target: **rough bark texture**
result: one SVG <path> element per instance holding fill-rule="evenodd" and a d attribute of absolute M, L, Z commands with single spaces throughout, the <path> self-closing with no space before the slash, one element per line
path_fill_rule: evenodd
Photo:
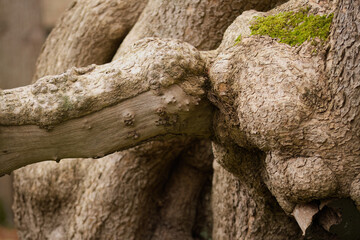
<path fill-rule="evenodd" d="M 358 5 L 350 2 L 339 2 L 340 9 L 334 18 L 333 31 L 339 32 L 331 37 L 331 49 L 329 55 L 327 45 L 315 54 L 314 47 L 309 44 L 304 44 L 296 48 L 292 48 L 284 44 L 280 44 L 269 37 L 248 36 L 248 32 L 244 32 L 242 41 L 235 46 L 226 48 L 226 41 L 223 50 L 214 61 L 210 74 L 213 90 L 212 101 L 218 106 L 220 113 L 214 122 L 218 124 L 215 132 L 219 142 L 224 145 L 235 143 L 242 148 L 260 150 L 267 155 L 259 166 L 257 171 L 263 171 L 262 178 L 283 209 L 288 213 L 300 208 L 306 209 L 313 200 L 320 200 L 351 197 L 357 204 L 359 197 L 358 177 L 359 171 L 359 141 L 357 125 L 358 121 L 358 99 L 356 74 L 358 65 L 358 46 L 354 36 L 355 28 L 345 33 L 345 24 L 354 23 L 358 17 Z M 240 164 L 229 158 L 223 166 L 232 166 L 228 170 L 236 175 Z M 324 5 L 310 10 L 316 12 L 325 12 L 331 9 L 331 5 Z M 326 233 L 319 233 L 319 236 L 330 238 Z M 314 214 L 308 214 L 310 224 Z M 350 55 L 355 51 L 355 55 L 344 56 L 345 52 Z M 357 10 L 341 10 L 342 8 L 357 9 Z M 318 202 L 315 207 L 322 210 Z M 239 21 L 248 18 L 244 15 Z M 349 51 L 354 46 L 354 50 Z"/>
<path fill-rule="evenodd" d="M 175 96 L 164 94 L 167 88 L 176 85 L 183 89 L 184 93 L 199 98 L 204 94 L 205 72 L 205 64 L 202 60 L 198 51 L 192 46 L 179 41 L 148 38 L 142 41 L 137 42 L 121 60 L 99 66 L 92 65 L 84 68 L 74 68 L 61 75 L 43 77 L 34 84 L 28 86 L 10 90 L 4 90 L 0 92 L 0 99 L 2 111 L 0 117 L 0 125 L 35 125 L 51 127 L 70 119 L 77 118 L 103 109 L 150 91 L 154 94 L 164 99 L 167 104 L 173 104 L 185 110 L 185 103 L 178 102 Z M 198 105 L 200 99 L 196 99 Z"/>
<path fill-rule="evenodd" d="M 218 46 L 222 39 L 222 35 L 226 29 L 234 20 L 238 16 L 243 12 L 250 9 L 255 9 L 260 11 L 270 9 L 277 4 L 285 1 L 283 0 L 257 0 L 253 1 L 235 0 L 223 0 L 219 1 L 203 0 L 192 1 L 150 0 L 139 19 L 130 33 L 126 36 L 114 58 L 117 59 L 123 54 L 132 43 L 145 37 L 164 37 L 180 39 L 191 44 L 200 50 L 209 50 L 214 49 Z"/>
<path fill-rule="evenodd" d="M 76 61 L 74 60 L 68 59 L 63 55 L 61 55 L 58 49 L 54 48 L 55 47 L 50 44 L 55 42 L 56 41 L 52 41 L 48 40 L 48 41 L 47 45 L 51 45 L 49 46 L 47 51 L 52 53 L 53 55 L 62 56 L 63 60 L 60 65 L 62 64 L 63 69 L 65 69 L 70 66 L 72 66 L 72 61 Z M 41 64 L 41 59 L 45 56 L 49 54 L 50 53 L 46 53 L 46 49 L 45 49 L 43 54 L 40 58 L 39 63 L 39 67 Z M 79 47 L 83 47 L 86 50 L 82 52 L 84 53 L 82 54 L 87 54 L 86 49 L 87 46 L 86 43 L 82 45 Z M 84 58 L 78 57 L 84 62 L 80 63 L 84 65 L 88 64 Z M 93 61 L 98 61 L 97 56 L 92 55 L 93 59 Z M 142 151 L 147 151 L 147 149 L 141 150 L 141 148 L 137 149 L 140 155 Z M 85 216 L 89 215 L 86 211 L 82 211 L 84 212 L 78 214 L 82 214 Z M 191 233 L 192 229 L 186 229 L 191 232 L 185 233 L 189 235 L 191 235 Z M 203 221 L 205 225 L 206 225 L 208 221 L 209 220 L 205 219 Z M 100 44 L 100 48 L 106 47 L 106 44 L 102 44 L 101 46 Z M 170 144 L 169 145 L 165 145 L 167 149 L 171 149 Z M 197 191 L 201 191 L 202 186 L 200 185 Z M 184 144 L 180 142 L 178 143 L 179 147 L 183 145 Z M 83 38 L 81 37 L 80 36 L 78 40 L 75 39 L 75 41 L 79 41 Z M 55 37 L 51 36 L 50 35 L 49 39 L 56 38 L 56 34 Z M 156 78 L 156 72 L 153 73 L 153 77 Z M 113 192 L 114 196 L 115 195 L 119 194 L 117 192 Z M 57 29 L 61 29 L 61 24 L 60 24 Z M 35 209 L 36 207 L 37 209 L 36 203 L 33 205 Z M 47 72 L 47 74 L 52 73 L 57 73 L 55 72 Z M 81 26 L 86 29 L 87 28 L 85 27 L 89 25 L 85 25 L 85 26 Z M 26 222 L 22 222 L 23 224 L 25 227 Z M 194 208 L 198 208 L 195 203 Z M 99 219 L 99 221 L 104 222 L 104 220 Z M 104 49 L 106 50 L 100 50 L 105 52 L 108 50 Z M 60 171 L 64 171 L 61 169 L 57 170 Z M 105 174 L 112 174 L 110 173 L 102 173 Z M 104 161 L 101 163 L 106 164 Z M 184 201 L 186 201 L 186 198 L 184 198 Z M 98 184 L 94 182 L 93 184 Z M 164 37 L 168 37 L 166 36 L 161 36 Z M 167 27 L 167 25 L 163 27 Z M 165 155 L 166 151 L 164 151 Z M 193 216 L 189 216 L 192 217 L 193 219 Z M 206 38 L 206 36 L 203 37 Z M 53 71 L 53 69 L 50 70 Z M 156 148 L 156 146 L 153 147 Z M 163 146 L 160 147 L 163 148 Z M 161 151 L 161 149 L 158 150 Z M 195 202 L 197 202 L 196 199 Z M 188 220 L 191 221 L 191 219 Z M 60 62 L 59 60 L 58 63 Z M 95 160 L 98 161 L 100 160 Z M 108 213 L 111 214 L 113 213 Z M 202 224 L 197 224 L 200 225 Z M 30 230 L 25 230 L 28 231 Z M 150 236 L 152 235 L 147 235 Z"/>
<path fill-rule="evenodd" d="M 196 223 L 195 220 L 202 220 L 202 224 L 209 219 L 200 219 L 196 218 L 197 213 L 197 209 L 203 211 L 205 210 L 197 207 L 201 191 L 211 171 L 212 153 L 209 140 L 204 140 L 200 141 L 192 141 L 189 148 L 185 149 L 179 157 L 177 165 L 175 165 L 171 176 L 164 191 L 164 198 L 162 202 L 163 205 L 159 214 L 159 220 L 152 239 L 193 239 L 193 237 L 201 237 L 201 231 L 208 230 L 203 228 L 198 231 L 193 229 Z"/>
<path fill-rule="evenodd" d="M 177 139 L 175 143 L 171 141 L 164 143 L 158 142 L 142 145 L 140 149 L 148 151 L 137 151 L 137 148 L 121 153 L 117 153 L 107 156 L 101 160 L 84 159 L 80 161 L 68 159 L 61 161 L 61 172 L 56 167 L 57 163 L 53 162 L 46 163 L 37 168 L 24 168 L 21 173 L 15 174 L 15 186 L 17 190 L 16 200 L 14 206 L 19 234 L 22 239 L 107 239 L 111 238 L 120 239 L 149 239 L 157 223 L 158 210 L 163 202 L 163 189 L 169 176 L 169 171 L 181 149 Z M 168 146 L 173 146 L 172 151 L 167 150 Z M 27 202 L 27 208 L 22 207 Z"/>
<path fill-rule="evenodd" d="M 101 48 L 95 45 L 96 52 L 101 52 L 101 58 L 97 55 L 91 54 L 91 61 L 87 59 L 89 50 L 94 51 L 92 48 L 88 48 L 90 44 L 79 40 L 83 40 L 83 36 L 77 37 L 79 34 L 74 36 L 71 42 L 65 42 L 71 46 L 75 46 L 78 48 L 74 49 L 75 54 L 77 49 L 85 49 L 80 52 L 85 55 L 84 56 L 72 54 L 72 47 L 65 57 L 56 46 L 62 45 L 61 41 L 68 39 L 67 34 L 74 32 L 70 29 L 66 30 L 70 33 L 66 33 L 62 26 L 68 21 L 66 16 L 77 15 L 75 10 L 70 10 L 71 14 L 67 14 L 57 28 L 53 31 L 53 35 L 50 36 L 41 56 L 40 56 L 38 64 L 38 76 L 41 76 L 45 74 L 52 74 L 60 72 L 73 65 L 82 66 L 105 58 L 102 58 L 107 55 L 108 50 L 107 44 L 101 44 Z M 210 26 L 208 31 L 200 30 L 204 27 L 193 21 L 189 21 L 189 19 L 183 23 L 189 25 L 186 35 L 180 33 L 184 30 L 181 27 L 171 28 L 172 30 L 167 32 L 166 30 L 162 31 L 156 36 L 167 37 L 176 37 L 184 40 L 184 37 L 195 36 L 191 31 L 203 31 L 204 34 L 200 35 L 200 39 L 205 42 L 209 41 L 210 37 L 215 37 L 215 40 L 211 40 L 212 47 L 216 46 L 221 38 L 222 33 L 230 22 L 232 21 L 227 18 L 233 19 L 241 12 L 232 10 L 228 5 L 234 3 L 229 1 L 225 3 L 228 8 L 224 8 L 224 15 L 227 11 L 227 16 L 222 18 L 223 25 L 222 29 L 219 30 L 211 25 L 212 24 L 217 23 L 216 18 L 213 18 L 214 21 L 209 21 Z M 168 29 L 168 22 L 163 22 L 159 21 L 157 16 L 147 16 L 146 19 L 153 19 L 153 22 L 158 24 L 160 29 Z M 77 32 L 88 31 L 86 26 L 90 26 L 93 31 L 93 23 L 96 18 L 84 18 L 88 21 L 80 20 L 87 25 L 81 27 Z M 200 14 L 203 11 L 205 0 L 201 7 L 196 8 L 192 5 L 192 9 L 195 13 L 190 12 L 189 16 L 196 17 L 197 10 Z M 53 56 L 56 55 L 58 59 L 54 60 L 54 64 L 48 62 L 46 56 Z M 184 10 L 188 7 L 189 3 L 177 7 L 181 13 L 186 11 Z M 140 39 L 146 36 L 152 36 L 148 33 L 139 38 Z M 97 31 L 100 29 L 95 28 L 95 33 L 101 32 L 103 30 Z M 93 37 L 88 39 L 92 41 L 98 39 Z M 88 215 L 86 211 L 78 214 Z M 81 4 L 78 11 L 84 8 Z M 201 191 L 201 184 L 197 190 L 197 191 Z M 57 64 L 55 68 L 51 67 L 56 63 Z M 111 14 L 110 9 L 106 13 Z M 196 28 L 190 24 L 196 24 Z M 195 45 L 195 41 L 189 42 Z M 191 229 L 187 229 L 187 235 Z M 174 21 L 177 17 L 173 17 Z M 197 208 L 194 204 L 193 208 Z M 269 6 L 264 5 L 264 8 Z M 79 43 L 82 45 L 75 45 Z M 75 61 L 82 61 L 80 63 Z M 108 6 L 105 3 L 104 6 Z M 88 25 L 87 22 L 91 22 Z M 57 40 L 58 37 L 61 40 Z M 63 171 L 60 168 L 59 171 Z M 74 8 L 76 9 L 76 4 Z M 156 233 L 161 233 L 161 231 Z M 75 22 L 74 26 L 76 26 Z"/>
<path fill-rule="evenodd" d="M 122 40 L 127 34 L 135 23 L 139 15 L 148 1 L 136 1 L 122 0 L 118 1 L 108 0 L 78 0 L 73 2 L 69 9 L 67 10 L 51 33 L 46 42 L 38 59 L 36 72 L 33 79 L 35 81 L 39 78 L 51 74 L 59 74 L 64 72 L 71 67 L 81 67 L 93 64 L 102 64 L 110 61 Z"/>
<path fill-rule="evenodd" d="M 0 98 L 4 98 L 2 107 L 0 135 L 3 142 L 0 160 L 2 167 L 0 174 L 9 172 L 24 165 L 26 161 L 33 163 L 37 161 L 52 159 L 57 160 L 69 157 L 78 157 L 103 156 L 118 150 L 126 149 L 158 136 L 167 137 L 179 135 L 198 137 L 210 137 L 211 115 L 211 107 L 207 101 L 202 101 L 204 94 L 204 64 L 195 48 L 190 45 L 174 40 L 145 39 L 137 43 L 122 60 L 96 67 L 73 69 L 67 73 L 59 76 L 49 76 L 41 79 L 35 84 L 13 90 L 3 90 Z M 35 154 L 27 154 L 32 148 L 38 146 Z M 188 133 L 184 130 L 188 124 Z M 38 126 L 45 128 L 40 130 Z"/>
<path fill-rule="evenodd" d="M 334 26 L 331 38 L 331 50 L 327 61 L 328 65 L 326 66 L 330 75 L 331 92 L 333 97 L 332 107 L 333 117 L 337 120 L 333 131 L 342 133 L 342 138 L 338 138 L 340 148 L 342 153 L 337 158 L 335 162 L 334 170 L 339 171 L 338 174 L 345 174 L 349 179 L 340 178 L 342 188 L 346 195 L 350 194 L 350 196 L 356 203 L 360 211 L 360 163 L 359 159 L 360 149 L 360 130 L 360 92 L 359 88 L 360 58 L 359 59 L 360 43 L 359 38 L 360 30 L 358 21 L 360 17 L 360 3 L 357 1 L 342 0 L 339 4 L 339 9 L 334 21 Z"/>
<path fill-rule="evenodd" d="M 223 26 L 208 28 L 206 17 L 213 2 L 191 1 L 180 4 L 168 1 L 150 1 L 136 25 L 121 46 L 117 57 L 126 64 L 128 55 L 135 54 L 130 45 L 136 40 L 146 36 L 181 38 L 200 48 L 220 47 L 213 51 L 198 53 L 195 49 L 188 55 L 189 63 L 194 58 L 206 68 L 209 76 L 204 76 L 204 71 L 188 71 L 177 77 L 187 84 L 192 79 L 208 77 L 210 86 L 200 85 L 208 94 L 208 98 L 217 108 L 214 114 L 213 149 L 215 159 L 225 170 L 214 164 L 215 175 L 212 185 L 213 239 L 301 239 L 301 232 L 312 237 L 326 239 L 337 239 L 331 232 L 331 226 L 339 221 L 337 212 L 329 210 L 330 202 L 337 198 L 350 198 L 359 206 L 360 201 L 359 130 L 359 95 L 358 91 L 359 56 L 359 45 L 357 20 L 359 16 L 359 3 L 349 0 L 335 1 L 291 1 L 267 13 L 247 12 L 237 18 L 225 34 L 222 43 L 201 44 L 214 35 L 221 37 L 218 31 Z M 21 236 L 31 238 L 40 238 L 45 236 L 95 239 L 115 236 L 130 239 L 171 239 L 190 239 L 194 237 L 207 238 L 194 231 L 200 193 L 209 174 L 210 155 L 207 141 L 202 142 L 180 138 L 168 143 L 153 142 L 113 155 L 113 159 L 120 159 L 131 152 L 130 165 L 143 156 L 149 156 L 149 164 L 158 161 L 155 169 L 150 166 L 144 171 L 155 174 L 142 177 L 145 185 L 135 185 L 114 208 L 120 212 L 112 211 L 105 208 L 122 193 L 124 187 L 104 189 L 100 205 L 95 205 L 97 190 L 109 179 L 123 179 L 109 185 L 127 184 L 126 176 L 134 169 L 129 165 L 123 168 L 111 167 L 106 160 L 66 160 L 58 165 L 47 163 L 31 166 L 17 172 L 16 214 Z M 249 21 L 255 16 L 299 9 L 309 5 L 311 13 L 328 13 L 336 9 L 330 40 L 327 45 L 314 46 L 309 42 L 296 47 L 292 47 L 265 36 L 249 36 Z M 160 75 L 158 71 L 142 77 L 142 84 L 150 83 L 149 79 L 157 79 L 161 83 L 176 83 L 177 76 L 171 74 L 179 72 L 168 59 L 158 59 L 154 53 L 149 69 L 163 69 Z M 46 216 L 50 217 L 57 208 L 38 200 L 52 198 L 64 203 L 69 191 L 88 204 L 84 205 L 78 202 L 60 219 L 45 221 Z M 160 186 L 163 200 L 155 204 L 150 198 L 142 213 L 136 195 L 159 190 L 155 185 Z M 233 2 L 223 1 L 223 14 L 213 15 L 215 23 L 229 24 L 221 17 L 234 10 Z M 57 183 L 70 186 L 68 190 L 63 192 L 50 186 L 57 177 L 66 173 L 70 174 Z M 64 219 L 75 219 L 70 230 L 57 228 Z M 151 40 L 138 42 L 145 51 L 144 55 L 151 51 Z M 73 65 L 73 59 L 68 60 L 62 55 L 61 67 L 66 68 Z M 117 231 L 103 233 L 103 229 L 111 222 Z M 77 174 L 82 164 L 92 170 Z M 143 217 L 149 212 L 153 214 L 145 225 Z M 203 25 L 195 24 L 194 16 L 203 19 Z M 241 42 L 235 45 L 235 36 L 242 34 Z M 192 36 L 184 26 L 192 26 L 191 33 L 203 33 Z M 138 68 L 135 63 L 128 67 L 136 72 Z M 108 49 L 104 43 L 104 48 L 97 48 L 107 54 Z M 39 60 L 51 55 L 49 49 Z M 179 25 L 174 24 L 175 16 L 179 16 Z M 66 171 L 68 164 L 72 164 L 72 171 Z M 171 46 L 171 40 L 155 40 L 167 42 Z M 261 2 L 270 8 L 270 2 Z M 140 58 L 139 65 L 146 66 Z M 79 181 L 67 182 L 67 178 Z M 17 122 L 7 118 L 8 123 Z M 139 93 L 136 87 L 130 90 Z M 240 6 L 247 6 L 242 0 Z M 183 51 L 179 44 L 179 54 Z M 97 181 L 102 176 L 107 179 Z M 165 185 L 163 179 L 169 179 Z M 28 225 L 30 218 L 33 225 Z M 49 39 L 47 45 L 52 46 Z"/>
<path fill-rule="evenodd" d="M 225 148 L 213 143 L 213 150 L 215 159 L 214 168 L 212 206 L 214 218 L 213 239 L 297 239 L 301 239 L 301 234 L 295 221 L 287 216 L 281 209 L 262 181 L 260 176 L 261 162 L 263 155 L 261 152 L 250 152 L 236 146 Z M 225 167 L 220 167 L 219 163 Z M 227 170 L 231 171 L 231 175 Z"/>

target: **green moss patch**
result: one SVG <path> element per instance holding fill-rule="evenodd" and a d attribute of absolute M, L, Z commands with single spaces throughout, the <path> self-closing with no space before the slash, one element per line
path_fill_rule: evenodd
<path fill-rule="evenodd" d="M 235 40 L 235 45 L 241 42 L 242 38 L 242 37 L 241 33 Z"/>
<path fill-rule="evenodd" d="M 303 43 L 308 40 L 318 38 L 324 42 L 328 37 L 333 16 L 333 14 L 320 16 L 321 15 L 315 15 L 309 14 L 309 9 L 303 9 L 298 12 L 285 12 L 265 17 L 256 17 L 253 22 L 250 28 L 251 32 L 251 35 L 266 35 L 276 39 L 280 42 L 288 44 L 292 46 L 299 45 Z"/>

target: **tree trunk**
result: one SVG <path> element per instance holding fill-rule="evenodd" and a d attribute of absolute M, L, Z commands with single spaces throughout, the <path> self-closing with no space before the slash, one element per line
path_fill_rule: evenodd
<path fill-rule="evenodd" d="M 37 68 L 33 79 L 35 80 L 46 75 L 64 73 L 69 67 L 81 67 L 93 64 L 102 64 L 110 61 L 116 50 L 123 39 L 135 23 L 139 15 L 148 1 L 127 1 L 97 0 L 87 1 L 89 0 L 78 0 L 73 2 L 69 9 L 64 14 L 61 19 L 48 37 L 37 62 Z"/>
<path fill-rule="evenodd" d="M 301 239 L 301 234 L 295 221 L 286 216 L 261 180 L 259 169 L 261 169 L 261 161 L 264 155 L 259 152 L 250 152 L 235 146 L 225 148 L 213 143 L 213 149 L 215 160 L 214 168 L 212 208 L 214 213 L 214 218 L 213 239 Z M 223 168 L 218 164 L 220 163 L 225 167 Z M 232 174 L 227 171 L 228 169 Z"/>
<path fill-rule="evenodd" d="M 202 204 L 208 193 L 200 194 L 211 171 L 211 156 L 208 139 L 212 138 L 214 158 L 226 171 L 215 163 L 212 189 L 213 239 L 302 239 L 301 234 L 334 238 L 331 227 L 338 219 L 337 210 L 331 210 L 329 202 L 337 198 L 350 198 L 358 204 L 360 197 L 359 177 L 358 94 L 356 73 L 358 69 L 356 27 L 359 5 L 351 1 L 329 2 L 291 1 L 266 13 L 246 12 L 237 18 L 223 35 L 225 29 L 243 10 L 254 7 L 245 1 L 186 1 L 181 4 L 165 1 L 150 0 L 137 22 L 121 44 L 113 63 L 70 70 L 65 74 L 43 78 L 31 86 L 3 92 L 1 140 L 7 138 L 8 151 L 0 154 L 0 161 L 10 165 L 16 163 L 16 154 L 23 153 L 16 168 L 36 160 L 28 152 L 44 160 L 55 153 L 55 159 L 67 157 L 99 156 L 136 145 L 138 147 L 95 160 L 64 160 L 57 164 L 48 162 L 29 166 L 16 172 L 16 201 L 14 209 L 22 238 L 81 239 L 115 238 L 138 239 L 177 239 L 210 238 L 204 226 L 211 226 L 211 216 L 196 211 L 208 211 Z M 80 33 L 85 31 L 92 36 L 101 36 L 100 32 L 118 27 L 117 15 L 111 14 L 119 5 L 106 3 L 100 12 L 88 16 L 82 1 L 78 1 L 48 39 L 38 63 L 38 76 L 58 73 L 68 68 L 107 61 L 114 56 L 114 43 L 104 38 L 91 38 L 95 45 L 84 43 L 82 34 L 75 34 L 67 44 L 77 43 L 77 47 L 69 48 L 69 54 L 60 53 L 59 42 L 63 42 L 75 30 L 66 26 L 70 24 Z M 248 27 L 253 17 L 291 10 L 298 10 L 308 5 L 311 13 L 330 13 L 334 8 L 343 9 L 336 13 L 329 46 L 313 46 L 309 41 L 295 48 L 263 36 L 251 36 Z M 25 146 L 32 140 L 18 138 L 21 129 L 34 128 L 30 136 L 41 133 L 39 143 L 43 148 L 36 151 Z M 32 106 L 40 103 L 54 102 L 35 115 L 27 110 Z M 175 40 L 151 38 L 132 44 L 136 40 L 153 36 L 177 38 L 187 41 L 199 49 Z M 140 107 L 141 112 L 136 112 L 138 99 L 144 96 L 149 109 Z M 257 6 L 270 10 L 276 2 L 261 1 Z M 109 17 L 103 27 L 90 28 L 88 24 L 101 23 L 104 15 Z M 175 135 L 171 140 L 141 143 L 155 138 Z M 60 133 L 69 131 L 71 125 L 70 135 L 79 137 L 58 138 Z M 88 55 L 87 46 L 96 46 L 96 53 Z M 122 112 L 120 124 L 116 124 L 116 112 Z M 349 23 L 354 23 L 352 30 L 342 30 Z M 92 131 L 78 130 L 91 124 Z M 241 42 L 235 45 L 235 37 L 242 35 Z M 46 62 L 52 56 L 58 56 L 56 61 Z M 214 114 L 209 106 L 210 101 L 216 108 Z M 345 47 L 350 47 L 356 53 L 348 53 Z M 207 126 L 212 119 L 213 125 L 212 132 Z M 99 140 L 103 131 L 108 139 Z M 345 37 L 339 37 L 336 31 L 344 32 Z M 50 93 L 53 85 L 59 90 Z M 73 97 L 60 101 L 64 95 Z M 47 142 L 56 146 L 53 151 Z M 141 125 L 142 121 L 153 124 Z M 170 106 L 160 107 L 164 102 Z M 200 141 L 194 137 L 206 138 Z"/>

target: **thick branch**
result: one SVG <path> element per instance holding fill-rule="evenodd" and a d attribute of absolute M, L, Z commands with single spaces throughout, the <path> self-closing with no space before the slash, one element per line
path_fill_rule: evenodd
<path fill-rule="evenodd" d="M 211 119 L 211 111 L 210 106 L 206 101 L 202 101 L 204 78 L 204 64 L 201 60 L 197 51 L 189 45 L 176 41 L 167 41 L 155 39 L 147 39 L 139 42 L 122 60 L 101 66 L 91 66 L 87 68 L 73 69 L 62 75 L 46 77 L 39 80 L 36 84 L 11 90 L 6 90 L 1 93 L 0 130 L 1 148 L 0 157 L 0 174 L 7 173 L 15 169 L 41 160 L 58 159 L 73 157 L 90 157 L 101 156 L 119 150 L 125 149 L 150 139 L 160 136 L 164 137 L 178 134 L 201 137 L 208 136 Z"/>

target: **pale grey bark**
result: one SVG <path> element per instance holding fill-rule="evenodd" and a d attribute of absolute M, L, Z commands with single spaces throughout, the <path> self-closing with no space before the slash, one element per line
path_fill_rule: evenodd
<path fill-rule="evenodd" d="M 174 40 L 164 40 L 150 38 L 137 42 L 121 60 L 100 66 L 93 65 L 82 68 L 73 68 L 61 75 L 49 76 L 40 79 L 34 84 L 19 88 L 1 91 L 0 99 L 1 103 L 0 124 L 5 125 L 35 125 L 50 128 L 69 119 L 77 118 L 98 111 L 149 91 L 158 96 L 170 104 L 176 105 L 180 108 L 186 109 L 183 103 L 177 103 L 177 98 L 164 94 L 167 88 L 176 85 L 183 89 L 184 93 L 195 98 L 198 104 L 202 95 L 205 82 L 205 64 L 202 60 L 198 51 L 191 45 Z"/>
<path fill-rule="evenodd" d="M 202 100 L 204 96 L 203 86 L 205 82 L 204 71 L 204 64 L 195 48 L 190 45 L 174 40 L 145 39 L 139 42 L 120 60 L 99 67 L 75 68 L 62 75 L 44 77 L 32 85 L 12 90 L 4 90 L 1 95 L 2 106 L 0 136 L 2 140 L 0 160 L 1 168 L 0 174 L 9 173 L 13 170 L 25 165 L 39 161 L 51 159 L 58 160 L 70 157 L 89 157 L 102 156 L 115 151 L 127 149 L 140 143 L 159 136 L 163 138 L 179 135 L 198 137 L 210 137 L 211 108 L 208 102 Z M 37 152 L 31 152 L 36 146 Z"/>
<path fill-rule="evenodd" d="M 308 235 L 310 227 L 315 230 L 311 234 L 327 238 L 334 237 L 329 226 L 337 222 L 337 218 L 325 221 L 331 214 L 324 210 L 328 199 L 350 198 L 359 205 L 359 144 L 358 129 L 359 121 L 358 80 L 356 76 L 359 66 L 357 56 L 358 44 L 356 23 L 349 30 L 345 30 L 347 24 L 355 22 L 358 17 L 358 3 L 343 0 L 335 3 L 319 4 L 310 1 L 290 2 L 275 9 L 270 13 L 311 5 L 311 12 L 329 13 L 334 9 L 338 9 L 334 18 L 333 34 L 327 46 L 313 46 L 309 42 L 297 47 L 287 46 L 267 37 L 250 36 L 247 27 L 251 18 L 264 13 L 247 12 L 238 18 L 225 34 L 218 50 L 200 53 L 193 49 L 187 59 L 197 59 L 194 63 L 202 63 L 205 71 L 187 71 L 181 78 L 186 83 L 199 78 L 209 77 L 210 89 L 200 86 L 191 93 L 205 91 L 209 100 L 218 108 L 213 115 L 213 149 L 216 159 L 232 176 L 215 163 L 215 177 L 213 181 L 212 209 L 214 216 L 213 238 L 218 239 L 301 239 L 301 229 Z M 81 161 L 88 162 L 91 174 L 99 176 L 105 174 L 108 179 L 116 178 L 113 169 L 108 167 L 106 162 L 97 160 L 92 163 L 88 160 L 64 161 L 57 170 L 55 165 L 31 166 L 17 172 L 17 219 L 23 237 L 40 238 L 44 236 L 62 236 L 82 238 L 95 238 L 100 236 L 109 219 L 118 218 L 129 224 L 128 230 L 117 236 L 126 236 L 131 240 L 144 233 L 135 231 L 142 223 L 139 218 L 132 220 L 125 215 L 131 212 L 139 217 L 130 199 L 120 201 L 126 212 L 113 214 L 108 210 L 95 211 L 95 205 L 90 204 L 75 211 L 66 212 L 64 216 L 71 216 L 77 224 L 73 230 L 57 229 L 60 219 L 44 223 L 44 219 L 53 215 L 53 208 L 32 199 L 37 195 L 27 190 L 42 187 L 37 199 L 46 199 L 51 195 L 57 204 L 65 198 L 64 192 L 59 193 L 43 185 L 55 181 L 52 174 L 64 174 L 67 164 L 80 165 Z M 145 209 L 159 214 L 156 223 L 152 218 L 146 230 L 147 238 L 191 238 L 191 228 L 196 217 L 194 211 L 204 177 L 195 178 L 200 167 L 192 162 L 210 162 L 197 156 L 182 154 L 177 167 L 170 171 L 168 166 L 174 166 L 174 158 L 189 144 L 200 144 L 188 139 L 177 139 L 170 144 L 162 143 L 158 145 L 151 143 L 138 147 L 129 161 L 139 159 L 135 155 L 159 153 L 159 165 L 165 164 L 157 170 L 168 176 L 169 184 L 163 192 L 168 200 L 165 204 L 161 201 L 154 204 L 146 205 Z M 74 183 L 74 196 L 91 202 L 102 183 L 87 175 L 81 174 L 79 178 L 90 181 L 88 187 Z M 166 58 L 160 61 L 164 74 L 156 74 L 154 78 L 174 84 L 172 73 L 177 73 Z M 106 206 L 108 199 L 115 199 L 119 192 L 112 193 L 110 188 L 104 191 L 109 197 L 99 201 Z M 144 13 L 156 20 L 146 27 L 150 29 L 158 23 L 166 28 L 156 15 L 149 15 L 147 8 Z M 144 187 L 140 183 L 128 190 L 135 195 Z M 171 159 L 163 158 L 172 146 L 177 150 Z M 189 192 L 184 193 L 184 186 L 193 176 L 194 180 Z M 36 216 L 32 228 L 26 225 L 34 211 Z M 234 35 L 243 34 L 241 42 L 235 45 Z M 123 47 L 132 55 L 131 48 L 124 40 Z M 150 41 L 142 41 L 144 49 L 151 46 Z M 119 58 L 126 66 L 127 58 L 125 54 Z M 79 179 L 74 171 L 69 175 L 71 179 Z M 318 208 L 318 212 L 306 210 L 312 207 Z M 127 155 L 127 151 L 111 156 Z M 113 228 L 121 228 L 119 220 Z M 195 170 L 187 168 L 190 161 Z M 70 184 L 65 179 L 58 184 Z M 67 207 L 76 208 L 72 201 Z M 37 183 L 29 179 L 43 179 Z M 124 168 L 121 178 L 128 173 Z M 152 180 L 144 176 L 145 183 Z M 150 185 L 144 193 L 152 190 Z M 93 221 L 87 219 L 91 214 Z M 155 54 L 152 60 L 158 60 Z M 183 84 L 184 89 L 190 85 Z M 345 36 L 336 33 L 341 31 Z M 296 225 L 295 218 L 300 226 Z"/>

